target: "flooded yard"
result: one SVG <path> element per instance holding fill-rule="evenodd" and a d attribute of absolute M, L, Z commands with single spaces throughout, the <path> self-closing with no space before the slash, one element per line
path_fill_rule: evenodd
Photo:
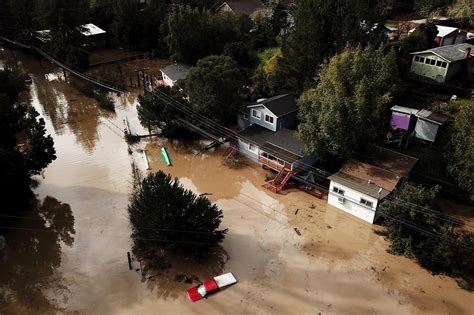
<path fill-rule="evenodd" d="M 123 138 L 124 118 L 128 119 L 133 133 L 145 133 L 136 116 L 136 95 L 115 96 L 116 111 L 112 113 L 98 108 L 94 100 L 83 95 L 65 80 L 61 70 L 17 51 L 2 51 L 0 61 L 20 61 L 20 67 L 32 76 L 33 83 L 23 99 L 30 101 L 46 121 L 48 131 L 54 138 L 57 158 L 38 179 L 39 184 L 35 191 L 38 201 L 37 210 L 22 214 L 17 225 L 6 234 L 7 246 L 4 257 L 0 257 L 0 295 L 7 295 L 9 299 L 0 304 L 0 314 L 317 314 L 474 314 L 474 294 L 458 288 L 455 280 L 441 276 L 433 276 L 408 259 L 386 253 L 387 241 L 373 232 L 378 228 L 348 215 L 321 200 L 296 190 L 286 190 L 277 195 L 262 188 L 267 172 L 251 162 L 231 168 L 224 161 L 221 150 L 203 151 L 199 144 L 155 138 L 133 146 L 131 156 Z M 179 178 L 183 185 L 197 193 L 206 193 L 224 212 L 222 227 L 229 229 L 220 253 L 205 264 L 196 264 L 174 257 L 171 268 L 147 280 L 128 268 L 126 252 L 130 250 L 130 229 L 127 214 L 128 199 L 132 188 L 132 163 L 146 174 L 142 148 L 146 151 L 151 171 L 161 169 Z M 193 285 L 176 282 L 176 275 L 185 274 L 204 279 L 222 272 L 232 272 L 239 279 L 237 284 L 203 301 L 192 303 L 187 300 L 186 289 Z M 159 153 L 162 146 L 168 147 L 173 166 L 167 166 L 161 162 Z"/>

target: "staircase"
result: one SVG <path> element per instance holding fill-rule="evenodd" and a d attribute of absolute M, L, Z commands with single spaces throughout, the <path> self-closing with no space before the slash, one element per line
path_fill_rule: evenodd
<path fill-rule="evenodd" d="M 277 174 L 277 175 L 274 179 L 264 184 L 263 187 L 275 193 L 276 193 L 280 192 L 292 176 L 294 173 L 284 168 Z"/>

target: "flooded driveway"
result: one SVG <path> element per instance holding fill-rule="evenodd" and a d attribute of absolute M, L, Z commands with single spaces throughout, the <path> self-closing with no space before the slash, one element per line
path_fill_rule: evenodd
<path fill-rule="evenodd" d="M 276 195 L 263 189 L 265 171 L 251 163 L 231 168 L 224 163 L 221 152 L 202 152 L 200 145 L 157 138 L 134 147 L 130 156 L 123 138 L 124 118 L 128 119 L 133 132 L 144 133 L 136 118 L 136 99 L 134 95 L 115 97 L 116 109 L 114 114 L 99 109 L 93 100 L 84 96 L 65 80 L 63 72 L 20 52 L 0 52 L 0 60 L 22 61 L 20 66 L 34 78 L 27 98 L 46 120 L 47 128 L 54 138 L 58 158 L 45 171 L 36 190 L 38 205 L 35 210 L 24 214 L 18 225 L 7 234 L 8 249 L 0 263 L 0 292 L 9 298 L 0 305 L 1 314 L 314 314 L 472 314 L 474 309 L 474 294 L 459 289 L 453 279 L 431 275 L 408 259 L 389 255 L 385 251 L 387 243 L 373 232 L 374 227 L 329 206 L 326 202 L 297 191 Z M 128 198 L 132 187 L 132 162 L 145 173 L 143 156 L 137 149 L 146 149 L 152 171 L 162 169 L 179 178 L 184 186 L 198 193 L 204 193 L 224 211 L 223 227 L 230 230 L 224 242 L 222 255 L 207 264 L 195 264 L 175 258 L 171 269 L 147 279 L 128 269 L 126 254 L 130 249 L 130 230 L 127 215 Z M 191 274 L 203 279 L 221 272 L 233 272 L 239 283 L 206 300 L 195 303 L 188 302 L 184 291 L 191 285 L 175 282 L 177 274 Z M 173 164 L 170 168 L 159 160 L 159 151 L 162 146 L 168 147 Z"/>

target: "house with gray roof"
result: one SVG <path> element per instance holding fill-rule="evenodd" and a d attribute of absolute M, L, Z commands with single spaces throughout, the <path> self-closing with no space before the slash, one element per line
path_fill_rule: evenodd
<path fill-rule="evenodd" d="M 263 8 L 264 6 L 261 0 L 228 0 L 221 3 L 215 10 L 216 14 L 221 14 L 227 12 L 243 14 L 251 16 L 256 11 Z"/>
<path fill-rule="evenodd" d="M 464 71 L 466 71 L 470 78 L 474 78 L 474 45 L 466 43 L 444 46 L 417 52 L 412 53 L 413 57 L 410 73 L 425 77 L 439 83 L 444 83 L 454 76 Z"/>
<path fill-rule="evenodd" d="M 417 159 L 394 151 L 375 146 L 369 146 L 362 156 L 364 157 L 364 161 L 358 159 L 352 158 L 347 161 L 337 173 L 329 176 L 330 182 L 328 201 L 329 204 L 361 219 L 370 223 L 374 223 L 379 216 L 377 209 L 380 202 L 396 189 L 408 175 L 416 163 Z"/>
<path fill-rule="evenodd" d="M 295 98 L 291 95 L 284 94 L 265 99 L 261 99 L 256 102 L 244 103 L 238 116 L 239 126 L 243 130 L 238 133 L 238 147 L 240 153 L 266 167 L 278 172 L 277 176 L 271 181 L 264 186 L 275 193 L 280 191 L 288 181 L 291 178 L 299 179 L 308 178 L 308 167 L 314 165 L 318 160 L 316 156 L 305 154 L 303 144 L 296 138 L 297 116 L 298 106 Z"/>
<path fill-rule="evenodd" d="M 185 79 L 191 67 L 187 65 L 175 63 L 167 66 L 164 68 L 160 69 L 160 71 L 162 75 L 163 80 L 163 84 L 167 86 L 172 87 L 176 84 L 178 80 Z"/>

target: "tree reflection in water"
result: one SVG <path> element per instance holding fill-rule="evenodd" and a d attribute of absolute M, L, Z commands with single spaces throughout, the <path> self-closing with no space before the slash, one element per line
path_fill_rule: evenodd
<path fill-rule="evenodd" d="M 142 282 L 146 282 L 148 289 L 155 292 L 158 298 L 165 299 L 176 299 L 184 294 L 187 288 L 191 287 L 204 280 L 212 278 L 223 273 L 225 265 L 229 258 L 228 254 L 220 245 L 207 254 L 205 258 L 197 260 L 193 258 L 184 258 L 181 254 L 165 253 L 164 258 L 165 264 L 169 264 L 170 267 L 165 269 L 153 269 L 152 267 L 145 271 L 142 277 Z M 187 278 L 192 280 L 192 284 L 188 283 L 182 283 L 179 281 L 182 276 L 186 276 Z"/>
<path fill-rule="evenodd" d="M 61 263 L 61 243 L 71 247 L 74 242 L 74 218 L 69 205 L 61 202 L 52 197 L 47 196 L 42 203 L 38 200 L 33 210 L 21 214 L 22 218 L 5 231 L 6 240 L 6 246 L 0 253 L 0 314 L 51 314 L 62 310 L 56 305 L 55 300 L 67 299 L 67 289 L 63 282 L 63 278 L 57 269 Z"/>

